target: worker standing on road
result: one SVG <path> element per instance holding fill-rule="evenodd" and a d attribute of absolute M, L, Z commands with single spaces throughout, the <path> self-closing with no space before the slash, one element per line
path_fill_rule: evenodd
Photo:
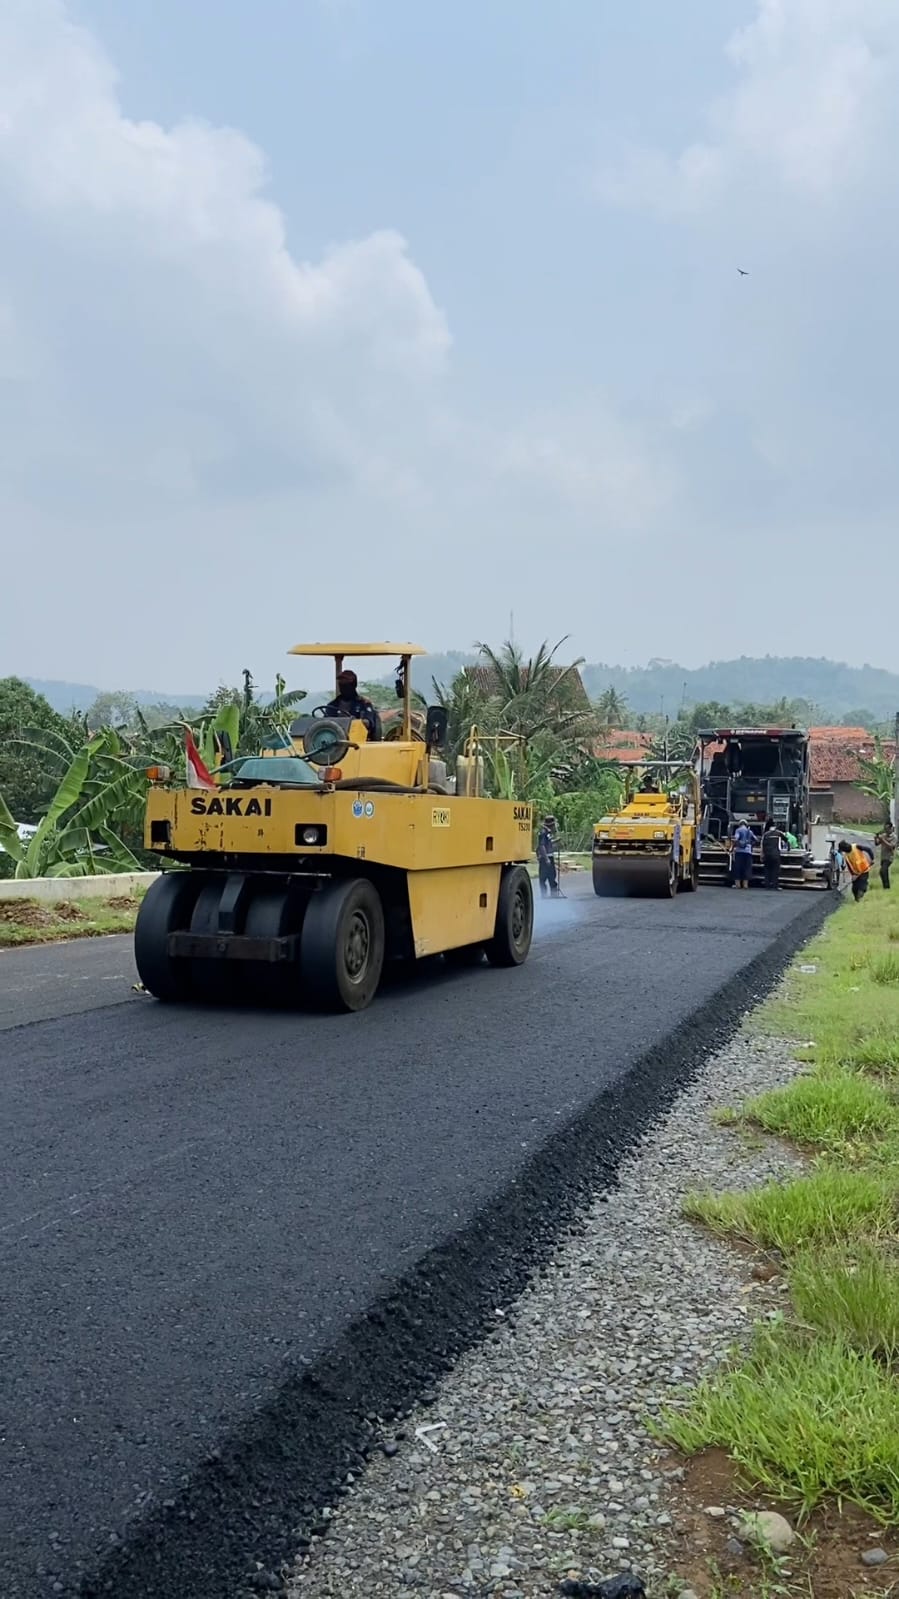
<path fill-rule="evenodd" d="M 773 819 L 769 817 L 766 821 L 762 837 L 761 848 L 764 877 L 764 885 L 767 890 L 780 890 L 781 851 L 784 834 L 777 827 Z"/>
<path fill-rule="evenodd" d="M 752 872 L 753 858 L 752 854 L 754 838 L 751 830 L 746 822 L 740 822 L 733 832 L 732 859 L 732 887 L 749 889 Z"/>
<path fill-rule="evenodd" d="M 559 889 L 556 860 L 557 851 L 556 824 L 554 816 L 546 816 L 538 833 L 537 846 L 538 875 L 541 896 L 546 897 L 548 893 L 555 897 L 559 896 Z"/>
<path fill-rule="evenodd" d="M 851 844 L 845 840 L 841 840 L 838 847 L 850 875 L 853 898 L 858 902 L 867 891 L 872 862 L 867 852 L 856 844 Z"/>
<path fill-rule="evenodd" d="M 896 831 L 889 818 L 884 827 L 875 837 L 875 843 L 880 849 L 880 878 L 883 888 L 889 890 L 891 886 L 890 877 L 890 869 L 896 853 L 897 841 Z"/>

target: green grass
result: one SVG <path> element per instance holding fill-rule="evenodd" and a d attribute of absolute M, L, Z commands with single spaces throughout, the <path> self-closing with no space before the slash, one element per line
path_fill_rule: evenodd
<path fill-rule="evenodd" d="M 789 1282 L 793 1304 L 800 1321 L 830 1336 L 842 1339 L 853 1348 L 894 1364 L 899 1354 L 899 1256 L 896 1249 L 861 1241 L 849 1250 L 828 1249 L 823 1252 L 800 1252 L 789 1268 Z"/>
<path fill-rule="evenodd" d="M 833 1062 L 850 1070 L 887 1075 L 899 1074 L 899 1032 L 891 1033 L 872 1031 L 845 1040 L 838 1052 L 840 1059 Z"/>
<path fill-rule="evenodd" d="M 899 1519 L 899 1387 L 871 1355 L 854 1349 L 838 1338 L 810 1337 L 786 1326 L 758 1328 L 748 1356 L 739 1364 L 724 1369 L 693 1392 L 683 1410 L 668 1408 L 656 1425 L 661 1436 L 689 1454 L 711 1446 L 726 1449 L 751 1481 L 769 1494 L 811 1510 L 825 1498 L 852 1502 L 883 1521 Z"/>
<path fill-rule="evenodd" d="M 787 1255 L 807 1246 L 832 1243 L 859 1235 L 863 1231 L 876 1235 L 892 1233 L 897 1215 L 897 1181 L 885 1172 L 845 1169 L 831 1165 L 821 1165 L 805 1175 L 787 1182 L 775 1183 L 743 1193 L 694 1192 L 684 1197 L 683 1213 L 722 1235 L 728 1235 L 766 1249 L 776 1249 Z"/>
<path fill-rule="evenodd" d="M 786 1086 L 749 1101 L 743 1108 L 743 1117 L 767 1131 L 806 1145 L 837 1152 L 860 1140 L 877 1138 L 899 1129 L 899 1110 L 894 1100 L 882 1086 L 865 1078 L 832 1071 L 822 1074 L 799 1077 Z"/>
<path fill-rule="evenodd" d="M 104 899 L 86 899 L 53 903 L 26 899 L 0 901 L 0 950 L 19 946 L 132 931 L 143 894 L 142 890 L 135 894 Z"/>
<path fill-rule="evenodd" d="M 590 1531 L 590 1518 L 587 1512 L 576 1506 L 565 1508 L 558 1508 L 548 1511 L 544 1517 L 544 1522 L 550 1530 L 558 1532 L 585 1531 Z"/>
<path fill-rule="evenodd" d="M 868 962 L 872 980 L 882 986 L 899 984 L 899 955 L 893 952 L 889 952 L 873 955 Z"/>
<path fill-rule="evenodd" d="M 713 1445 L 727 1450 L 756 1488 L 809 1510 L 824 1499 L 853 1502 L 885 1522 L 899 1521 L 899 947 L 899 899 L 873 888 L 862 904 L 843 904 L 792 968 L 775 996 L 752 1020 L 758 1030 L 796 1041 L 796 1052 L 813 1070 L 715 1119 L 744 1128 L 754 1126 L 820 1153 L 804 1175 L 745 1193 L 692 1193 L 683 1203 L 686 1214 L 721 1234 L 784 1255 L 789 1292 L 787 1319 L 757 1325 L 749 1351 L 668 1409 L 654 1429 L 688 1453 Z"/>
<path fill-rule="evenodd" d="M 893 897 L 873 887 L 861 904 L 846 903 L 829 920 L 821 934 L 813 940 L 790 971 L 774 997 L 757 1014 L 752 1024 L 759 1030 L 779 1036 L 814 1041 L 813 1059 L 818 1063 L 852 1064 L 852 1051 L 872 1037 L 897 1039 L 899 1010 L 895 989 L 899 984 L 899 954 L 889 946 L 899 938 L 899 896 Z M 801 965 L 816 966 L 815 972 L 801 972 Z"/>

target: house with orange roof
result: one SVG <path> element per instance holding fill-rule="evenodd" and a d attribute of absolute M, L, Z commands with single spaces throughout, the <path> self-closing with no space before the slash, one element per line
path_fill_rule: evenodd
<path fill-rule="evenodd" d="M 611 729 L 594 743 L 593 752 L 598 759 L 613 760 L 624 766 L 634 766 L 639 765 L 646 760 L 653 741 L 651 734 L 635 730 Z"/>
<path fill-rule="evenodd" d="M 875 743 L 870 733 L 864 728 L 823 726 L 810 729 L 810 768 L 812 812 L 824 824 L 834 822 L 877 822 L 882 820 L 882 806 L 878 800 L 862 792 L 859 785 L 864 781 L 863 759 L 872 759 L 875 754 Z M 885 740 L 882 746 L 885 757 L 893 761 L 895 745 Z"/>

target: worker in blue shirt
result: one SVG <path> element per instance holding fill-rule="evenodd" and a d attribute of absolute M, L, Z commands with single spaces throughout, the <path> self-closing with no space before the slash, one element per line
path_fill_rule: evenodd
<path fill-rule="evenodd" d="M 732 887 L 749 889 L 752 873 L 754 836 L 746 821 L 739 823 L 734 830 L 732 841 Z"/>

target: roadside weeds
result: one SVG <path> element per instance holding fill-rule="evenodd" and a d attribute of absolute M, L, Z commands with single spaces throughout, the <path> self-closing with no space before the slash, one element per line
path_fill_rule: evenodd
<path fill-rule="evenodd" d="M 782 1140 L 805 1156 L 801 1174 L 742 1192 L 708 1188 L 685 1195 L 683 1214 L 715 1235 L 752 1251 L 757 1274 L 783 1279 L 782 1304 L 757 1323 L 746 1346 L 692 1390 L 681 1392 L 652 1424 L 657 1436 L 695 1461 L 717 1452 L 735 1481 L 764 1494 L 795 1523 L 790 1570 L 777 1569 L 778 1594 L 839 1594 L 834 1571 L 817 1583 L 810 1574 L 802 1536 L 817 1514 L 862 1513 L 883 1530 L 883 1537 L 855 1557 L 858 1590 L 864 1568 L 892 1578 L 878 1593 L 893 1594 L 897 1557 L 890 1530 L 899 1527 L 899 955 L 899 915 L 889 894 L 873 894 L 861 906 L 845 903 L 789 971 L 778 993 L 752 1020 L 758 1034 L 798 1038 L 802 1074 L 780 1087 L 719 1112 L 718 1123 L 745 1131 L 751 1127 Z M 731 1565 L 708 1595 L 754 1593 Z"/>

